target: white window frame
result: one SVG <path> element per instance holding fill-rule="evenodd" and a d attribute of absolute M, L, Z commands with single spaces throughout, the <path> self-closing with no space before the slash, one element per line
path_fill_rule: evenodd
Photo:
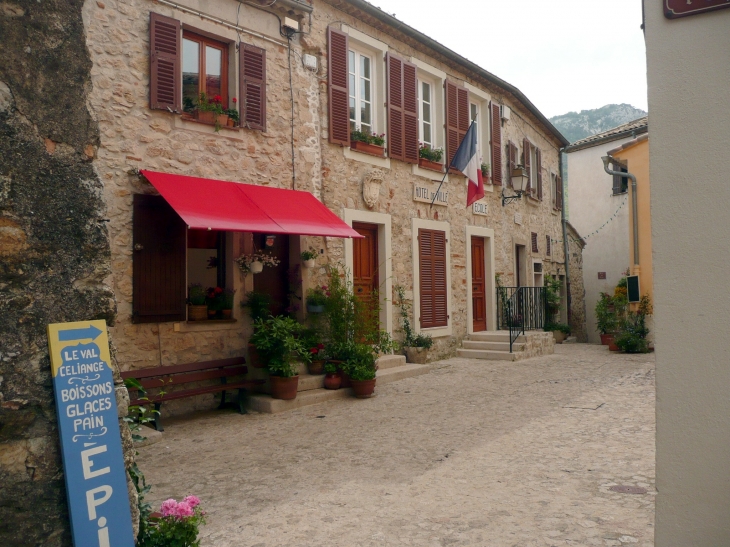
<path fill-rule="evenodd" d="M 431 121 L 432 135 L 432 148 L 441 148 L 444 152 L 443 163 L 445 159 L 445 144 L 446 140 L 444 127 L 445 119 L 445 101 L 443 87 L 447 76 L 446 73 L 412 56 L 409 61 L 417 66 L 417 78 L 419 86 L 419 142 L 422 142 L 422 116 L 421 93 L 421 82 L 430 83 L 432 92 L 431 101 L 432 117 Z M 412 164 L 412 174 L 432 180 L 441 180 L 442 175 L 434 171 L 419 168 L 418 164 Z M 447 175 L 443 182 L 448 183 L 450 177 Z"/>
<path fill-rule="evenodd" d="M 450 224 L 446 222 L 412 218 L 413 292 L 414 330 L 416 334 L 423 332 L 435 338 L 447 336 L 451 336 L 453 331 L 453 321 L 455 314 L 452 305 L 451 266 L 451 247 Z M 447 306 L 448 319 L 446 327 L 437 327 L 422 329 L 420 325 L 420 269 L 418 232 L 419 228 L 445 232 L 446 242 L 446 272 Z"/>
<path fill-rule="evenodd" d="M 481 158 L 480 163 L 489 163 L 491 169 L 491 152 L 490 147 L 491 137 L 490 133 L 491 123 L 491 113 L 489 107 L 489 103 L 491 98 L 486 92 L 466 82 L 465 86 L 469 92 L 470 114 L 471 121 L 471 109 L 472 105 L 476 106 L 478 115 L 477 128 L 477 145 Z M 485 191 L 490 192 L 494 191 L 490 175 L 489 184 L 485 184 Z"/>
<path fill-rule="evenodd" d="M 435 99 L 435 92 L 436 86 L 430 79 L 418 77 L 418 81 L 419 135 L 419 143 L 427 144 L 432 148 L 439 148 L 435 145 L 436 135 L 434 120 L 436 112 L 434 107 Z M 431 130 L 431 139 L 429 143 L 425 139 L 424 123 L 426 123 L 424 117 L 425 104 L 428 104 L 430 112 L 430 121 L 428 123 Z M 430 101 L 426 103 L 423 97 L 423 85 L 428 85 L 430 89 Z"/>
<path fill-rule="evenodd" d="M 351 132 L 353 123 L 356 130 L 362 131 L 363 127 L 363 121 L 361 118 L 362 111 L 361 106 L 363 102 L 370 102 L 370 117 L 369 130 L 371 134 L 377 134 L 376 118 L 375 113 L 375 88 L 376 84 L 375 71 L 375 64 L 373 56 L 356 48 L 350 47 L 348 51 L 348 79 L 354 76 L 354 86 L 351 84 L 348 99 L 348 110 L 350 106 L 349 101 L 353 98 L 355 103 L 354 110 L 355 119 L 350 118 Z M 370 64 L 370 74 L 368 82 L 370 89 L 370 97 L 369 101 L 365 100 L 361 93 L 361 81 L 365 79 L 361 69 L 361 58 L 367 59 Z M 351 57 L 355 59 L 351 66 Z"/>

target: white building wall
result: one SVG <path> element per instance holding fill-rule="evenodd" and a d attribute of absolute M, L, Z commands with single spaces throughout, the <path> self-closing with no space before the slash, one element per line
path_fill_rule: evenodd
<path fill-rule="evenodd" d="M 585 292 L 586 326 L 588 341 L 592 343 L 600 343 L 599 334 L 597 330 L 594 309 L 601 292 L 612 292 L 623 273 L 629 265 L 629 209 L 627 201 L 628 194 L 612 195 L 613 177 L 604 172 L 601 158 L 609 151 L 633 139 L 629 138 L 612 141 L 566 154 L 568 159 L 570 215 L 569 220 L 586 242 L 586 246 L 583 250 L 583 276 Z M 598 272 L 606 272 L 606 280 L 598 280 Z"/>

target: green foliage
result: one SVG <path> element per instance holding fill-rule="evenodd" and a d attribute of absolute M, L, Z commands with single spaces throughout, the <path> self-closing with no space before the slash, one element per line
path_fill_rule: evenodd
<path fill-rule="evenodd" d="M 481 163 L 480 170 L 481 168 L 482 176 L 484 177 L 488 177 L 490 173 L 490 164 L 486 163 Z"/>
<path fill-rule="evenodd" d="M 298 374 L 294 361 L 298 359 L 306 363 L 310 361 L 310 354 L 307 347 L 299 337 L 304 327 L 291 318 L 287 317 L 270 317 L 266 319 L 256 320 L 254 332 L 250 339 L 266 363 L 269 373 L 274 376 L 292 377 Z"/>
<path fill-rule="evenodd" d="M 327 302 L 327 296 L 326 292 L 327 288 L 326 286 L 320 286 L 308 289 L 307 294 L 306 301 L 307 305 L 314 306 L 325 306 Z"/>
<path fill-rule="evenodd" d="M 615 332 L 618 324 L 613 299 L 609 294 L 602 292 L 595 308 L 595 312 L 597 323 L 597 330 L 602 334 L 607 334 Z"/>
<path fill-rule="evenodd" d="M 375 362 L 375 355 L 372 346 L 365 344 L 353 344 L 351 351 L 345 364 L 345 369 L 350 379 L 359 381 L 364 380 L 370 380 L 375 378 L 377 368 Z"/>
<path fill-rule="evenodd" d="M 653 310 L 650 299 L 648 295 L 643 295 L 640 301 L 637 312 L 629 312 L 621 322 L 619 331 L 615 339 L 615 344 L 623 351 L 627 353 L 646 353 L 649 349 L 648 342 L 646 339 L 650 331 L 646 325 L 646 316 L 651 314 Z"/>
<path fill-rule="evenodd" d="M 405 291 L 404 287 L 400 285 L 396 285 L 394 288 L 398 301 L 396 305 L 398 305 L 400 309 L 400 317 L 401 329 L 404 335 L 403 340 L 403 347 L 413 347 L 414 336 L 410 321 L 410 310 L 411 306 L 405 297 Z"/>
<path fill-rule="evenodd" d="M 357 141 L 362 142 L 379 146 L 384 146 L 385 138 L 385 134 L 372 134 L 369 130 L 362 131 L 356 130 L 351 132 L 351 141 Z"/>
<path fill-rule="evenodd" d="M 379 330 L 370 332 L 365 337 L 365 342 L 371 345 L 375 353 L 386 355 L 394 353 L 398 348 L 397 342 L 395 342 L 387 331 L 381 329 Z"/>
<path fill-rule="evenodd" d="M 443 148 L 432 148 L 429 146 L 421 143 L 419 150 L 419 157 L 423 158 L 430 161 L 437 162 L 441 162 L 443 155 Z"/>
<path fill-rule="evenodd" d="M 158 519 L 156 526 L 151 527 L 150 536 L 150 542 L 146 544 L 138 544 L 138 547 L 199 547 L 201 541 L 198 539 L 199 531 L 199 526 L 205 522 L 205 518 L 199 510 L 198 510 L 194 516 L 181 519 L 174 517 L 165 517 Z"/>
<path fill-rule="evenodd" d="M 234 108 L 227 109 L 225 112 L 231 120 L 232 119 L 236 124 L 238 123 L 240 118 L 238 109 L 234 107 Z"/>
<path fill-rule="evenodd" d="M 270 316 L 271 296 L 267 293 L 256 291 L 251 291 L 245 294 L 246 301 L 241 303 L 241 306 L 248 308 L 251 319 L 255 322 Z"/>
<path fill-rule="evenodd" d="M 229 310 L 233 308 L 233 306 L 235 291 L 232 289 L 225 289 L 220 296 L 221 304 L 223 310 Z"/>
<path fill-rule="evenodd" d="M 544 331 L 549 332 L 557 331 L 561 332 L 567 336 L 571 334 L 571 329 L 569 325 L 558 323 L 546 323 L 544 326 Z"/>
<path fill-rule="evenodd" d="M 128 426 L 133 440 L 137 442 L 147 439 L 140 434 L 141 426 L 154 420 L 159 411 L 147 409 L 145 403 L 149 402 L 145 390 L 140 382 L 134 378 L 128 378 L 124 380 L 125 387 L 129 390 L 138 390 L 140 395 L 138 398 L 143 404 L 128 405 L 128 414 L 123 419 Z M 164 395 L 164 391 L 160 391 L 160 395 Z"/>
<path fill-rule="evenodd" d="M 549 314 L 556 314 L 560 308 L 561 298 L 560 294 L 562 286 L 560 281 L 557 277 L 549 275 L 545 277 L 545 292 L 546 304 Z"/>
<path fill-rule="evenodd" d="M 138 500 L 137 504 L 140 515 L 139 526 L 139 532 L 137 538 L 137 545 L 140 547 L 156 547 L 151 538 L 152 530 L 150 519 L 152 511 L 151 505 L 145 500 L 145 496 L 149 493 L 152 487 L 146 484 L 145 477 L 135 462 L 128 468 L 128 472 L 138 494 Z"/>
<path fill-rule="evenodd" d="M 213 112 L 219 115 L 225 114 L 225 110 L 223 107 L 222 102 L 220 96 L 217 95 L 212 98 L 208 98 L 207 93 L 201 92 L 199 97 L 197 106 L 197 110 L 203 112 Z"/>
<path fill-rule="evenodd" d="M 189 286 L 188 300 L 191 305 L 201 306 L 206 304 L 206 295 L 204 289 L 200 283 L 196 283 Z"/>
<path fill-rule="evenodd" d="M 369 309 L 360 299 L 355 296 L 352 284 L 345 272 L 334 266 L 330 266 L 328 272 L 329 284 L 326 289 L 329 294 L 326 299 L 325 310 L 328 331 L 327 338 L 329 344 L 341 345 L 363 339 L 372 328 L 373 316 L 377 317 L 375 309 Z M 377 295 L 373 295 L 372 301 L 378 303 Z"/>
<path fill-rule="evenodd" d="M 300 256 L 303 261 L 309 260 L 316 259 L 318 255 L 316 251 L 310 248 L 309 250 L 306 250 L 302 252 Z"/>

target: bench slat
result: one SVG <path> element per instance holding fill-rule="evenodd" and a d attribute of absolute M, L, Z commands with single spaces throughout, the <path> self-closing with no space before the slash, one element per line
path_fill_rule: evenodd
<path fill-rule="evenodd" d="M 248 371 L 247 366 L 236 366 L 226 368 L 182 374 L 160 376 L 156 378 L 144 379 L 139 382 L 145 390 L 156 389 L 164 389 L 171 386 L 214 379 L 245 375 Z M 130 391 L 135 390 L 132 387 Z"/>
<path fill-rule="evenodd" d="M 244 357 L 230 358 L 210 361 L 177 365 L 163 366 L 127 371 L 121 373 L 122 379 L 133 378 L 139 380 L 146 378 L 176 374 L 187 372 L 235 366 L 236 365 L 243 365 L 247 362 Z"/>
<path fill-rule="evenodd" d="M 248 388 L 264 384 L 266 380 L 248 380 L 230 384 L 221 384 L 213 386 L 189 389 L 168 393 L 162 396 L 149 396 L 146 400 L 142 401 L 135 399 L 130 402 L 133 404 L 140 402 L 143 404 L 161 402 L 203 394 L 233 390 L 243 388 Z"/>

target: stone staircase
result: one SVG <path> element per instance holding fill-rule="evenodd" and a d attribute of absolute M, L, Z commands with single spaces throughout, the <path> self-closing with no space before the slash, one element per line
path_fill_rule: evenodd
<path fill-rule="evenodd" d="M 462 342 L 462 348 L 457 351 L 458 356 L 464 358 L 491 360 L 516 361 L 540 355 L 552 354 L 554 350 L 554 339 L 552 333 L 540 331 L 527 331 L 524 335 L 520 335 L 513 344 L 513 353 L 509 353 L 509 331 L 487 331 L 473 334 Z"/>
<path fill-rule="evenodd" d="M 271 398 L 270 395 L 261 393 L 252 394 L 249 401 L 249 409 L 264 413 L 278 413 L 336 399 L 344 399 L 351 398 L 355 400 L 350 388 L 331 390 L 324 389 L 324 375 L 309 375 L 305 365 L 301 365 L 299 377 L 297 397 L 293 400 L 288 401 Z M 407 364 L 405 356 L 401 355 L 387 355 L 379 358 L 377 362 L 378 366 L 376 388 L 376 395 L 379 386 L 406 378 L 428 373 L 432 369 L 431 365 Z"/>

